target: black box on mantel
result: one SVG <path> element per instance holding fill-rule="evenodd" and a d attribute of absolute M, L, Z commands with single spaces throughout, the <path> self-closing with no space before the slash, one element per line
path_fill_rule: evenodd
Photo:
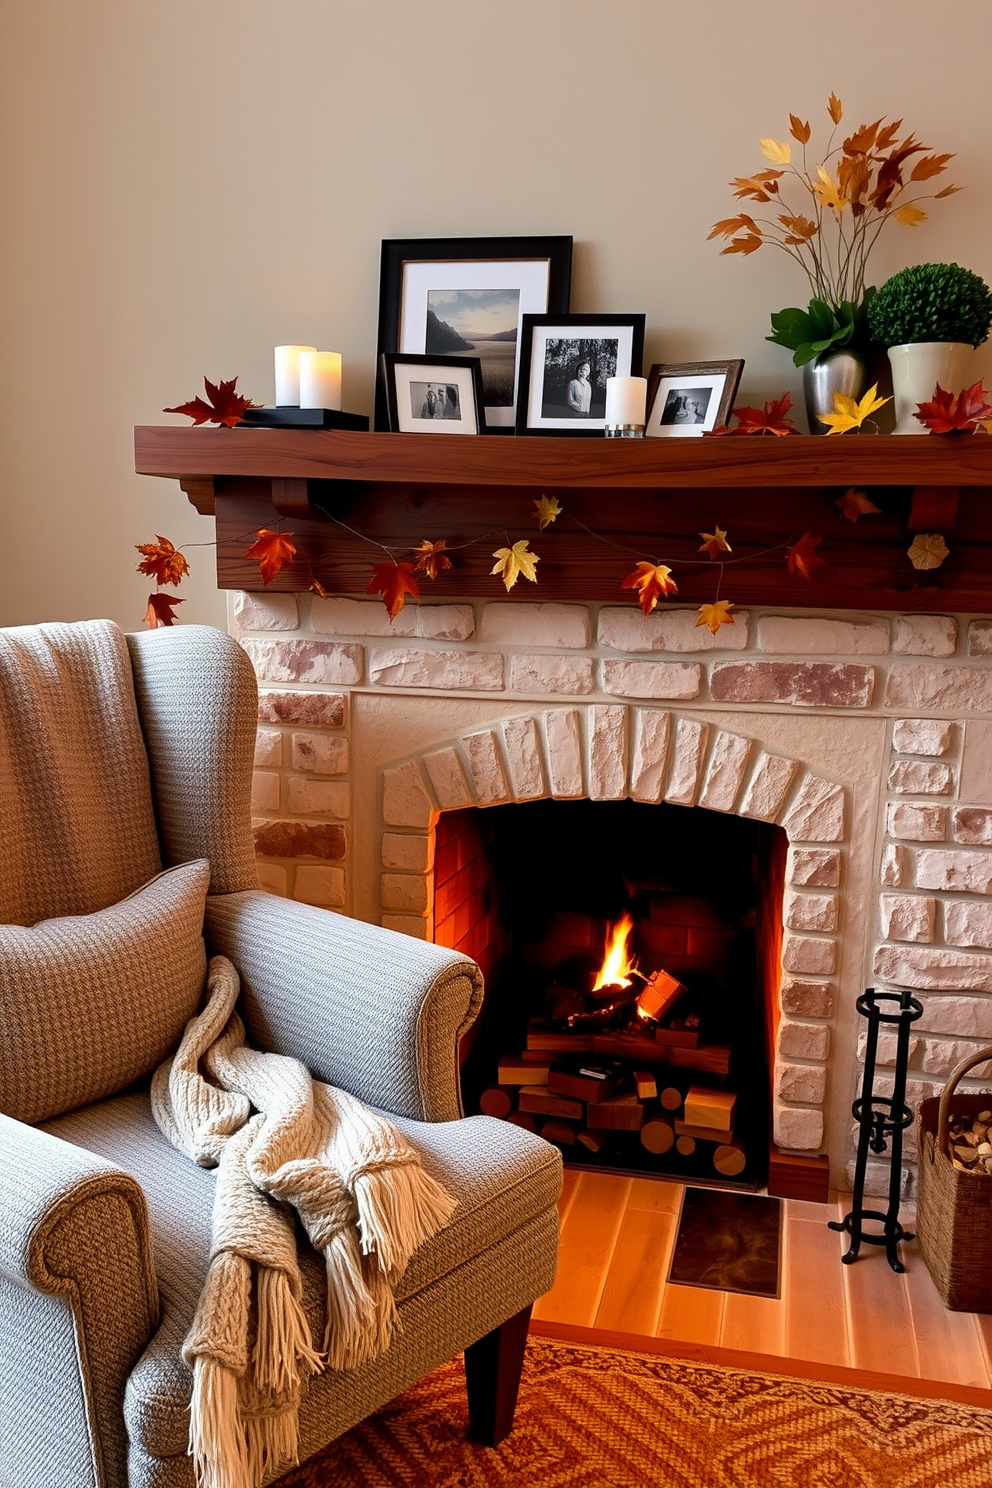
<path fill-rule="evenodd" d="M 234 427 L 264 427 L 286 429 L 339 429 L 362 432 L 369 431 L 369 420 L 368 416 L 327 409 L 306 409 L 288 405 L 268 407 L 252 407 L 244 410 L 241 423 Z"/>

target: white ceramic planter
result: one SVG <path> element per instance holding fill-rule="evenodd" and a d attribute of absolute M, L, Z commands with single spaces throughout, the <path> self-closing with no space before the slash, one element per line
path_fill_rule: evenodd
<path fill-rule="evenodd" d="M 888 352 L 892 373 L 896 423 L 894 433 L 899 434 L 927 434 L 927 429 L 915 416 L 919 403 L 932 400 L 936 385 L 956 395 L 968 384 L 968 364 L 973 352 L 972 346 L 966 343 L 940 342 L 922 342 L 891 347 Z"/>

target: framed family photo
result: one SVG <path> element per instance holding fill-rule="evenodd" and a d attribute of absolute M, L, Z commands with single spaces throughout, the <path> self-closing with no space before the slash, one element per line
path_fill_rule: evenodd
<path fill-rule="evenodd" d="M 426 354 L 382 353 L 382 370 L 385 384 L 390 430 L 394 432 L 472 435 L 486 432 L 481 363 L 479 358 L 440 357 Z"/>
<path fill-rule="evenodd" d="M 375 429 L 389 428 L 386 384 L 381 370 L 383 353 L 476 357 L 481 364 L 487 432 L 514 431 L 522 323 L 525 313 L 567 313 L 570 289 L 572 242 L 571 236 L 383 240 L 381 256 L 378 355 L 380 370 L 376 392 Z"/>
<path fill-rule="evenodd" d="M 655 437 L 687 437 L 700 436 L 718 426 L 728 422 L 744 365 L 743 358 L 716 362 L 655 364 L 649 372 L 645 435 Z"/>
<path fill-rule="evenodd" d="M 613 376 L 640 376 L 643 353 L 645 315 L 593 314 L 586 315 L 530 314 L 524 316 L 516 425 L 517 434 L 602 435 L 605 430 L 606 381 Z"/>

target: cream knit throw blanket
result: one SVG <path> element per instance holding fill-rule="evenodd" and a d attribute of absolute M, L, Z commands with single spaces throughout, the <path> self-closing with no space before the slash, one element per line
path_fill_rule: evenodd
<path fill-rule="evenodd" d="M 173 1145 L 203 1167 L 217 1168 L 210 1269 L 182 1354 L 194 1372 L 190 1446 L 201 1488 L 254 1488 L 279 1467 L 297 1460 L 298 1408 L 303 1381 L 323 1366 L 345 1370 L 369 1362 L 388 1347 L 395 1318 L 393 1290 L 415 1249 L 448 1222 L 455 1202 L 421 1167 L 419 1158 L 392 1124 L 350 1095 L 311 1078 L 301 1062 L 246 1046 L 244 1025 L 234 1010 L 240 982 L 231 962 L 219 955 L 209 962 L 206 1007 L 187 1024 L 178 1052 L 152 1078 L 154 1119 Z M 327 1323 L 322 1355 L 313 1350 L 304 1311 L 296 1245 L 294 1210 L 314 1247 L 326 1257 Z"/>

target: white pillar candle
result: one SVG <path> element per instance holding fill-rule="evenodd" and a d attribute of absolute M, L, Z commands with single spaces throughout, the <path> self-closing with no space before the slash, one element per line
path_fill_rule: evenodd
<path fill-rule="evenodd" d="M 274 353 L 275 373 L 275 402 L 277 406 L 299 406 L 300 398 L 299 367 L 299 358 L 302 353 L 315 351 L 316 347 L 296 345 L 276 346 Z"/>
<path fill-rule="evenodd" d="M 647 380 L 643 377 L 619 376 L 607 379 L 605 420 L 608 425 L 644 425 L 646 417 Z"/>
<path fill-rule="evenodd" d="M 299 406 L 304 409 L 319 409 L 342 410 L 342 357 L 338 352 L 302 351 L 299 360 Z"/>

